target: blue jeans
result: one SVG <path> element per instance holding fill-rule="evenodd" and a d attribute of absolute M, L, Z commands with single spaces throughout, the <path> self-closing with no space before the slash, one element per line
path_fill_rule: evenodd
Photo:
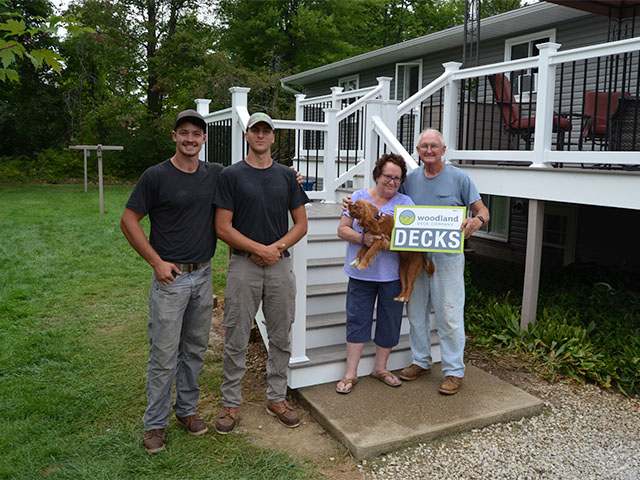
<path fill-rule="evenodd" d="M 204 355 L 207 348 L 212 318 L 213 303 L 211 265 L 207 265 L 193 272 L 184 272 L 168 285 L 161 285 L 153 274 L 148 300 L 149 306 L 149 318 L 148 333 L 150 345 L 146 385 L 147 397 L 147 408 L 142 419 L 146 430 L 166 428 L 171 407 L 172 388 L 175 380 L 176 388 L 174 410 L 177 416 L 183 417 L 195 414 L 200 392 L 198 378 L 204 363 Z"/>
<path fill-rule="evenodd" d="M 465 300 L 464 279 L 464 269 L 465 261 L 464 254 L 436 253 L 427 254 L 434 261 L 435 273 L 430 277 L 425 271 L 421 271 L 414 284 L 414 289 L 407 307 L 407 311 L 410 324 L 410 343 L 414 363 L 423 368 L 429 368 L 432 364 L 430 334 L 430 311 L 434 309 L 440 341 L 442 369 L 445 376 L 449 375 L 463 377 L 465 370 L 463 358 L 465 343 L 464 320 L 464 304 Z"/>
<path fill-rule="evenodd" d="M 371 340 L 371 334 L 373 322 L 373 311 L 375 305 L 377 313 L 375 335 L 374 340 L 376 345 L 385 348 L 392 348 L 398 344 L 401 326 L 403 307 L 403 303 L 395 302 L 394 298 L 398 296 L 402 289 L 400 280 L 386 282 L 366 281 L 349 278 L 346 304 L 347 322 L 346 327 L 347 333 L 346 338 L 349 343 L 365 343 Z"/>

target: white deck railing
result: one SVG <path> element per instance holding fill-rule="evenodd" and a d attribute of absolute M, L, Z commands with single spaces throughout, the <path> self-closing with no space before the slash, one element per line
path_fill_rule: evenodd
<path fill-rule="evenodd" d="M 640 152 L 553 150 L 552 145 L 555 94 L 558 87 L 555 70 L 563 64 L 615 55 L 636 54 L 636 83 L 640 37 L 559 52 L 559 43 L 539 44 L 540 54 L 536 57 L 460 70 L 460 64 L 455 62 L 443 64 L 446 72 L 402 103 L 390 99 L 390 77 L 379 77 L 377 86 L 348 92 L 334 86 L 331 95 L 309 98 L 299 94 L 296 99 L 296 120 L 273 119 L 277 129 L 296 130 L 296 146 L 302 141 L 304 131 L 320 131 L 323 138 L 321 152 L 322 190 L 308 192 L 310 199 L 338 202 L 342 194 L 337 191 L 340 186 L 359 175 L 364 175 L 364 188 L 371 185 L 371 172 L 378 154 L 389 151 L 402 155 L 411 170 L 418 164 L 397 138 L 398 119 L 408 112 L 419 112 L 424 102 L 437 92 L 443 91 L 441 129 L 448 147 L 446 161 L 468 161 L 493 162 L 493 166 L 479 167 L 472 177 L 481 191 L 494 194 L 560 201 L 570 201 L 640 209 L 640 196 L 636 195 L 640 182 L 640 174 L 631 172 L 604 172 L 596 178 L 594 170 L 549 168 L 558 163 L 576 165 L 618 164 L 627 166 L 640 164 Z M 535 124 L 532 150 L 480 150 L 456 148 L 461 82 L 517 70 L 537 69 L 537 89 L 535 101 Z M 244 141 L 243 135 L 249 117 L 247 95 L 250 89 L 235 87 L 231 89 L 232 107 L 212 114 L 208 110 L 209 100 L 197 99 L 198 110 L 209 123 L 231 119 L 231 162 L 241 161 Z M 297 312 L 292 331 L 292 362 L 306 362 L 306 237 L 293 250 L 294 268 L 299 281 L 296 300 Z M 338 175 L 335 164 L 341 153 L 338 132 L 339 123 L 364 107 L 364 143 L 356 163 Z M 325 103 L 330 106 L 324 107 L 323 121 L 305 121 L 303 113 L 305 107 Z M 564 194 L 569 186 L 576 183 L 576 173 L 584 173 L 581 185 L 582 195 Z M 598 184 L 616 193 L 603 197 L 598 190 Z M 415 123 L 413 132 L 415 145 L 422 125 Z M 344 99 L 355 101 L 342 109 Z M 544 188 L 556 192 L 545 197 Z M 498 162 L 502 165 L 502 170 L 494 165 Z M 524 161 L 530 167 L 521 168 Z M 602 199 L 598 203 L 594 194 Z"/>

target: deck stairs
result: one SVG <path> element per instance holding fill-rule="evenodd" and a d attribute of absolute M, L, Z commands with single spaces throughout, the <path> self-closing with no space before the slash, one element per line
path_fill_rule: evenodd
<path fill-rule="evenodd" d="M 307 208 L 309 223 L 308 233 L 303 241 L 307 241 L 306 285 L 298 285 L 299 289 L 306 288 L 306 354 L 308 361 L 289 364 L 289 387 L 296 388 L 336 381 L 343 377 L 346 361 L 346 317 L 345 313 L 347 278 L 343 271 L 346 248 L 346 243 L 337 236 L 337 228 L 340 217 L 340 206 L 336 204 L 313 202 Z M 400 369 L 412 363 L 409 342 L 409 325 L 405 310 L 401 330 L 400 342 L 392 351 L 388 364 L 390 370 Z M 365 347 L 358 369 L 358 376 L 371 374 L 374 362 L 375 345 L 370 341 Z M 437 334 L 432 331 L 432 353 L 435 362 L 441 360 Z M 432 326 L 436 325 L 432 315 Z"/>

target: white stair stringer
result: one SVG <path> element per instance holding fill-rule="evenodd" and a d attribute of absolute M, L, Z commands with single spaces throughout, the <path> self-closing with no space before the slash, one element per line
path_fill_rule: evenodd
<path fill-rule="evenodd" d="M 313 203 L 308 209 L 309 224 L 305 250 L 307 255 L 306 270 L 300 277 L 306 277 L 306 285 L 298 285 L 298 289 L 306 292 L 305 356 L 297 356 L 297 361 L 289 363 L 288 383 L 290 388 L 299 388 L 329 382 L 338 381 L 344 374 L 346 359 L 346 318 L 345 309 L 348 278 L 343 271 L 346 243 L 337 236 L 337 228 L 340 217 L 340 206 L 336 204 L 320 203 Z M 408 366 L 412 360 L 409 343 L 409 325 L 405 314 L 402 321 L 400 342 L 392 351 L 388 361 L 389 370 L 396 370 Z M 367 342 L 359 364 L 358 376 L 371 374 L 374 362 L 375 346 L 374 342 Z M 432 357 L 434 362 L 440 361 L 440 352 L 437 333 L 432 330 Z M 435 319 L 432 314 L 432 327 L 435 328 Z"/>

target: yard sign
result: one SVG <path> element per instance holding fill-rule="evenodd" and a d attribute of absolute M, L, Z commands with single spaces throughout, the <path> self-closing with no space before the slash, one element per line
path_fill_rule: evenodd
<path fill-rule="evenodd" d="M 463 253 L 464 243 L 464 236 L 460 228 L 462 223 L 466 216 L 466 207 L 418 206 L 396 206 L 394 214 L 394 226 L 391 241 L 391 250 L 456 253 Z"/>

